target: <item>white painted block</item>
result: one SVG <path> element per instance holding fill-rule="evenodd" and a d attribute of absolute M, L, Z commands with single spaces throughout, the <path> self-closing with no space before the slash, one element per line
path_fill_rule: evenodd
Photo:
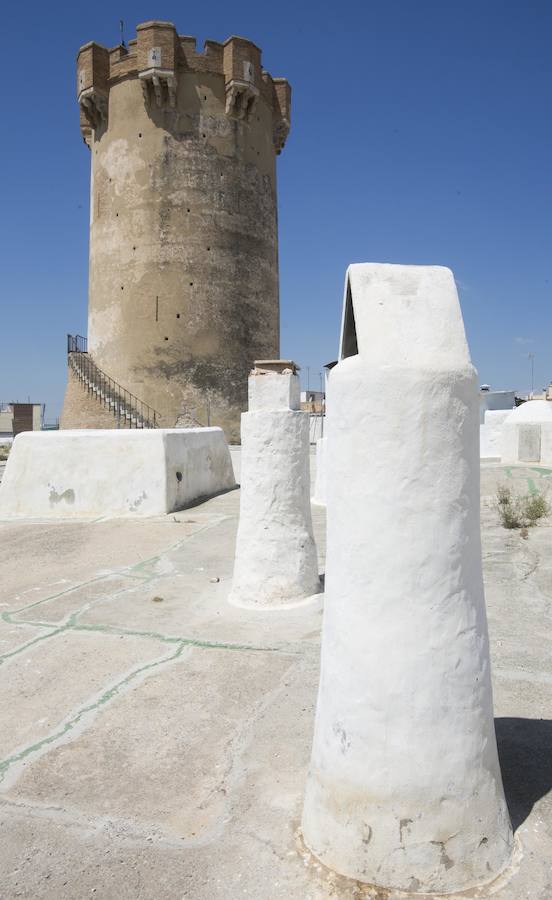
<path fill-rule="evenodd" d="M 249 411 L 264 409 L 300 410 L 300 380 L 298 376 L 291 373 L 264 372 L 260 374 L 250 374 L 248 381 L 248 405 Z"/>
<path fill-rule="evenodd" d="M 510 414 L 512 410 L 487 410 L 484 415 L 484 422 L 480 427 L 480 460 L 500 459 L 501 455 L 502 430 L 504 423 Z"/>
<path fill-rule="evenodd" d="M 329 378 L 327 414 L 327 556 L 320 687 L 302 827 L 306 844 L 326 866 L 354 879 L 404 891 L 445 893 L 465 890 L 494 878 L 510 862 L 512 833 L 502 787 L 494 729 L 488 639 L 482 577 L 479 520 L 479 402 L 476 374 L 470 360 L 452 272 L 444 268 L 368 264 L 351 266 L 347 272 L 340 360 Z"/>
<path fill-rule="evenodd" d="M 15 439 L 0 488 L 0 517 L 52 517 L 147 516 L 164 514 L 185 507 L 196 500 L 235 487 L 235 481 L 228 447 L 221 428 L 196 428 L 192 429 L 65 430 L 54 432 L 24 432 Z"/>

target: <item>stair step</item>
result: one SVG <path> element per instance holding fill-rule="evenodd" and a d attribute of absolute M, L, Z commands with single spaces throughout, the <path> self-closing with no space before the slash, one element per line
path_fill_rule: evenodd
<path fill-rule="evenodd" d="M 149 428 L 156 427 L 130 403 L 118 395 L 116 387 L 106 387 L 106 378 L 96 369 L 95 364 L 90 356 L 84 356 L 84 350 L 82 356 L 69 352 L 69 364 L 85 388 L 117 418 L 121 427 L 136 428 Z"/>

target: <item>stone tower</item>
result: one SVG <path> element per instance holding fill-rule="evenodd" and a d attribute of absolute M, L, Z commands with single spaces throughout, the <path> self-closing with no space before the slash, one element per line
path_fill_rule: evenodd
<path fill-rule="evenodd" d="M 88 336 L 88 355 L 98 369 L 158 412 L 162 427 L 173 427 L 177 420 L 222 425 L 229 440 L 238 440 L 240 413 L 247 408 L 247 376 L 255 359 L 279 358 L 279 325 L 276 158 L 284 146 L 290 123 L 290 85 L 262 70 L 260 50 L 249 40 L 232 36 L 222 43 L 207 40 L 202 53 L 197 52 L 195 38 L 178 35 L 172 23 L 153 21 L 138 25 L 136 40 L 110 50 L 94 42 L 84 45 L 78 53 L 77 87 L 83 137 L 92 154 Z M 95 418 L 92 399 L 85 410 L 78 396 L 83 390 L 71 369 L 61 427 L 106 427 L 111 415 L 102 407 Z"/>

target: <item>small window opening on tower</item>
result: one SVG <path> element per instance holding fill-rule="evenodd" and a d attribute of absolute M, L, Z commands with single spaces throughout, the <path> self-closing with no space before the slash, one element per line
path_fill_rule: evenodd
<path fill-rule="evenodd" d="M 158 296 L 156 296 L 155 301 L 155 321 L 158 322 L 159 318 L 159 301 Z"/>
<path fill-rule="evenodd" d="M 164 340 L 167 341 L 169 340 L 168 336 L 166 336 L 165 335 Z"/>
<path fill-rule="evenodd" d="M 142 138 L 142 133 L 139 133 L 138 136 L 140 138 Z"/>
<path fill-rule="evenodd" d="M 191 282 L 190 281 L 189 286 L 193 286 L 194 284 L 195 283 Z"/>
<path fill-rule="evenodd" d="M 180 313 L 176 313 L 176 318 L 179 319 L 180 317 Z"/>
<path fill-rule="evenodd" d="M 341 358 L 344 359 L 358 354 L 358 350 L 356 326 L 352 301 L 352 296 L 350 283 L 348 280 L 345 308 L 343 331 L 341 354 Z"/>

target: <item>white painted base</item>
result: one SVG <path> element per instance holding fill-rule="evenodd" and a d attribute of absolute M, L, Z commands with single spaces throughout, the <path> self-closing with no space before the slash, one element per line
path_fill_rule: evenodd
<path fill-rule="evenodd" d="M 243 414 L 241 420 L 242 449 L 240 515 L 232 589 L 229 601 L 237 606 L 259 608 L 289 606 L 308 599 L 320 590 L 316 547 L 313 539 L 309 492 L 309 416 L 300 411 L 267 409 Z"/>
<path fill-rule="evenodd" d="M 488 640 L 482 577 L 479 518 L 478 398 L 476 372 L 471 365 L 452 274 L 442 268 L 364 265 L 350 267 L 352 301 L 347 301 L 341 359 L 328 380 L 327 431 L 327 555 L 320 683 L 312 755 L 302 822 L 305 844 L 325 865 L 346 876 L 386 888 L 419 893 L 453 893 L 490 881 L 509 864 L 513 838 L 501 782 L 494 728 Z"/>
<path fill-rule="evenodd" d="M 163 514 L 183 508 L 196 500 L 235 487 L 235 481 L 228 447 L 221 428 L 197 428 L 193 429 L 111 430 L 66 430 L 54 432 L 24 432 L 15 439 L 0 488 L 0 517 L 56 517 L 147 516 Z"/>
<path fill-rule="evenodd" d="M 319 438 L 316 443 L 316 460 L 315 483 L 314 493 L 310 501 L 317 505 L 326 506 L 326 461 L 325 457 L 326 445 L 326 438 Z"/>

